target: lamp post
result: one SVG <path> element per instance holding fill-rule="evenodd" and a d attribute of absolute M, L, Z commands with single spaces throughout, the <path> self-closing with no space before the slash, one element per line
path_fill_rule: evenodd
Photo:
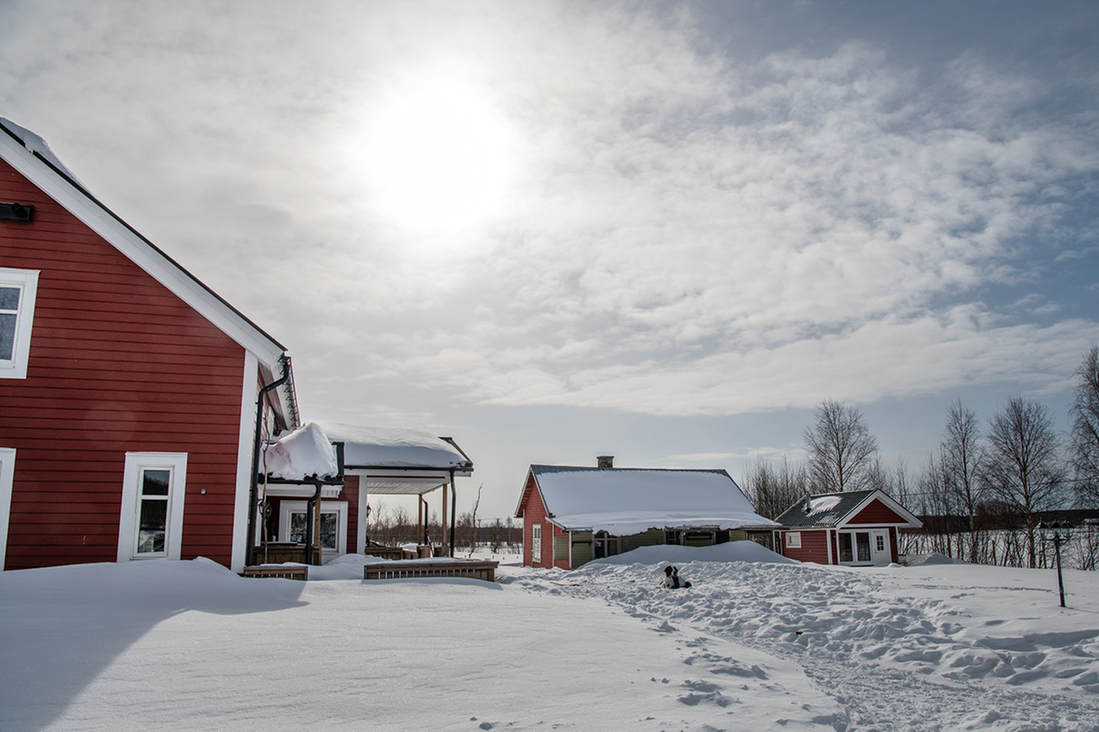
<path fill-rule="evenodd" d="M 1067 542 L 1071 534 L 1073 527 L 1070 522 L 1046 524 L 1044 522 L 1039 525 L 1039 529 L 1044 539 L 1050 540 L 1054 543 L 1060 598 L 1060 607 L 1066 607 L 1062 574 L 1060 547 L 1062 543 Z"/>

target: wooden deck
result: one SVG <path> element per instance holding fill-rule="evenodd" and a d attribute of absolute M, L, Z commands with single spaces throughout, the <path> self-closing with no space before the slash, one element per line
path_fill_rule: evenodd
<path fill-rule="evenodd" d="M 305 581 L 308 579 L 308 566 L 300 565 L 288 565 L 284 566 L 274 565 L 261 565 L 255 566 L 245 567 L 242 576 L 244 577 L 277 578 Z"/>
<path fill-rule="evenodd" d="M 491 582 L 495 582 L 495 571 L 499 563 L 496 561 L 467 560 L 461 561 L 428 562 L 424 561 L 391 561 L 364 565 L 364 580 L 433 577 L 466 577 Z"/>

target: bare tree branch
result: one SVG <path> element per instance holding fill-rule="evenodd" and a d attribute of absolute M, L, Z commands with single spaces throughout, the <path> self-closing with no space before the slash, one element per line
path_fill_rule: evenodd
<path fill-rule="evenodd" d="M 809 472 L 815 489 L 819 492 L 837 492 L 859 490 L 870 487 L 874 474 L 872 468 L 877 449 L 876 441 L 870 433 L 861 412 L 856 408 L 826 398 L 817 408 L 817 421 L 812 429 L 806 428 L 803 434 L 809 457 Z"/>

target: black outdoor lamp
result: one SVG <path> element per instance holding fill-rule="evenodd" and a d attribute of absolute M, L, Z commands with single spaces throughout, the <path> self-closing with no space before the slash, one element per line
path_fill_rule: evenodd
<path fill-rule="evenodd" d="M 1065 607 L 1064 589 L 1062 575 L 1060 546 L 1069 540 L 1073 528 L 1072 524 L 1066 521 L 1062 523 L 1054 522 L 1051 524 L 1041 523 L 1038 527 L 1044 540 L 1052 540 L 1055 550 L 1060 596 L 1060 606 Z"/>

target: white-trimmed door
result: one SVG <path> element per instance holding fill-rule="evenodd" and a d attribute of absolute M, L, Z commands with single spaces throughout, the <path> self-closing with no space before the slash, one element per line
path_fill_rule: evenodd
<path fill-rule="evenodd" d="M 322 564 L 346 553 L 348 501 L 322 500 L 320 512 L 321 520 L 321 536 Z M 307 501 L 292 501 L 284 500 L 280 502 L 279 540 L 283 542 L 304 543 L 306 532 Z"/>
<path fill-rule="evenodd" d="M 875 566 L 884 566 L 888 564 L 892 561 L 888 529 L 870 531 L 870 544 L 872 560 Z"/>

